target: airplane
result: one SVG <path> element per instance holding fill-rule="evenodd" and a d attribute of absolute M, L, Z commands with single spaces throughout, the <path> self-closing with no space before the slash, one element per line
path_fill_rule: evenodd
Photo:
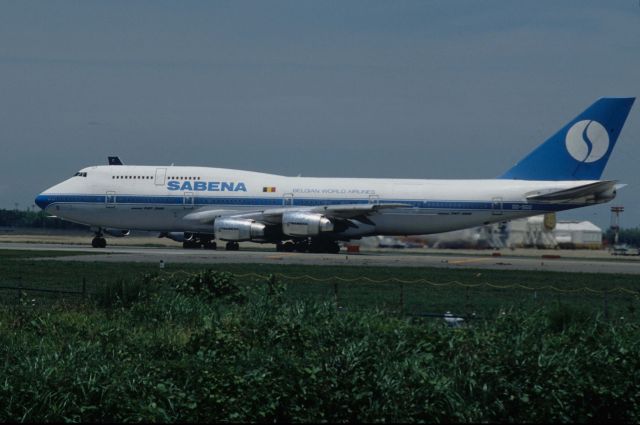
<path fill-rule="evenodd" d="M 40 208 L 62 219 L 91 226 L 94 236 L 92 246 L 98 248 L 106 247 L 104 235 L 125 236 L 132 230 L 158 231 L 161 235 L 182 242 L 185 248 L 217 249 L 216 239 L 226 242 L 226 250 L 237 250 L 241 241 L 275 243 L 277 251 L 317 252 L 338 253 L 340 248 L 338 242 L 374 235 L 411 235 L 437 233 L 604 203 L 614 199 L 621 184 L 614 180 L 599 180 L 612 152 L 635 98 L 600 98 L 503 174 L 493 179 L 449 180 L 293 177 L 232 169 L 186 166 L 152 166 L 126 165 L 117 157 L 109 157 L 109 164 L 83 168 L 70 178 L 38 194 L 35 201 Z"/>

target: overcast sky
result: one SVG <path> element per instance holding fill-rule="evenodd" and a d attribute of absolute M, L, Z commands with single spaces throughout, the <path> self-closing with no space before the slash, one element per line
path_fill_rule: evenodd
<path fill-rule="evenodd" d="M 36 194 L 88 165 L 105 164 L 107 155 L 118 154 L 127 164 L 167 164 L 227 167 L 289 175 L 400 178 L 491 178 L 500 174 L 601 96 L 638 96 L 640 92 L 640 4 L 638 0 L 578 1 L 196 1 L 153 1 L 0 1 L 0 208 L 31 207 Z M 613 203 L 626 206 L 622 226 L 640 226 L 640 181 L 637 162 L 640 157 L 640 100 L 634 106 L 603 176 L 630 184 Z M 559 219 L 587 219 L 606 228 L 610 222 L 609 204 L 560 214 Z"/>

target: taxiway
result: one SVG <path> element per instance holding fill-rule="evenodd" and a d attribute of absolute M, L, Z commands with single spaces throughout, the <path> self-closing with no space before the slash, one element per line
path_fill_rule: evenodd
<path fill-rule="evenodd" d="M 532 251 L 525 255 L 515 252 L 500 253 L 481 251 L 477 253 L 459 252 L 455 250 L 432 252 L 428 250 L 414 250 L 410 252 L 366 251 L 356 254 L 344 253 L 334 254 L 286 253 L 263 249 L 248 249 L 237 251 L 186 250 L 181 248 L 153 247 L 115 246 L 97 250 L 90 247 L 66 244 L 0 243 L 0 249 L 14 249 L 40 251 L 56 251 L 79 252 L 83 254 L 51 258 L 58 261 L 108 262 L 139 262 L 158 263 L 162 260 L 165 265 L 176 263 L 219 264 L 228 263 L 250 263 L 343 266 L 402 267 L 433 267 L 543 271 L 640 274 L 640 258 L 619 258 L 600 256 L 565 257 L 562 252 L 550 254 L 545 251 Z"/>

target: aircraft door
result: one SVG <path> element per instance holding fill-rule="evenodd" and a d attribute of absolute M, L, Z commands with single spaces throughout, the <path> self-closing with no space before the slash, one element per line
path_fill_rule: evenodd
<path fill-rule="evenodd" d="M 291 193 L 285 193 L 283 196 L 283 206 L 285 207 L 289 207 L 294 205 L 293 196 L 293 194 Z"/>
<path fill-rule="evenodd" d="M 378 205 L 379 205 L 380 200 L 378 195 L 370 195 L 369 198 L 369 204 Z"/>
<path fill-rule="evenodd" d="M 105 204 L 106 208 L 115 208 L 116 204 L 116 192 L 114 191 L 107 191 L 106 193 L 105 200 Z"/>
<path fill-rule="evenodd" d="M 186 209 L 192 209 L 194 206 L 194 193 L 192 192 L 185 192 L 183 201 L 185 210 Z"/>
<path fill-rule="evenodd" d="M 166 168 L 158 168 L 156 169 L 155 178 L 155 185 L 158 186 L 164 186 L 166 177 Z"/>
<path fill-rule="evenodd" d="M 492 198 L 492 215 L 502 215 L 503 213 L 503 205 L 502 198 L 500 197 L 494 197 L 496 198 Z"/>

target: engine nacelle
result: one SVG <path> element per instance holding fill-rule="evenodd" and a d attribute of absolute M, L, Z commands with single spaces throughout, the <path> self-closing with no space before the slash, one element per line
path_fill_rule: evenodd
<path fill-rule="evenodd" d="M 109 228 L 105 228 L 104 227 L 103 232 L 111 236 L 118 237 L 122 237 L 129 236 L 130 234 L 130 230 L 125 229 Z"/>
<path fill-rule="evenodd" d="M 264 239 L 266 226 L 263 224 L 250 219 L 226 218 L 217 218 L 214 223 L 214 233 L 218 239 L 228 241 L 242 241 L 259 240 Z"/>
<path fill-rule="evenodd" d="M 284 234 L 291 236 L 298 236 L 302 237 L 311 236 L 316 236 L 321 233 L 334 231 L 334 224 L 327 218 L 320 214 L 293 211 L 283 213 L 282 218 L 282 230 Z"/>

